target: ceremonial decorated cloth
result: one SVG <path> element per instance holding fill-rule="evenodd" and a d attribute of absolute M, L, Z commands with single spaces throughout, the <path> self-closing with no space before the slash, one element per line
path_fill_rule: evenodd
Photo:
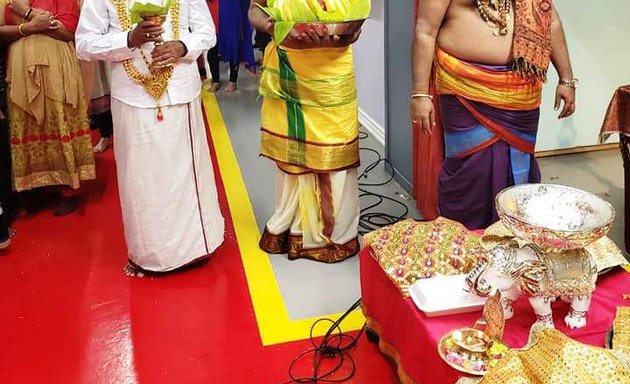
<path fill-rule="evenodd" d="M 520 111 L 534 110 L 540 106 L 541 102 L 542 83 L 525 79 L 508 69 L 496 70 L 494 66 L 470 63 L 459 59 L 438 48 L 435 55 L 436 74 L 435 78 L 436 90 L 439 95 L 444 95 L 448 94 L 457 95 L 459 99 L 465 99 L 505 110 Z"/>
<path fill-rule="evenodd" d="M 527 78 L 534 80 L 546 80 L 547 71 L 552 53 L 551 30 L 553 19 L 553 11 L 552 0 L 516 0 L 515 7 L 515 12 L 514 33 L 512 51 L 515 71 Z"/>
<path fill-rule="evenodd" d="M 630 306 L 618 307 L 616 317 L 614 321 L 613 328 L 613 336 L 612 345 L 613 349 L 617 350 L 626 354 L 630 355 Z"/>
<path fill-rule="evenodd" d="M 630 384 L 630 355 L 583 344 L 570 338 L 559 331 L 554 329 L 547 329 L 537 324 L 532 327 L 529 343 L 526 347 L 509 351 L 494 368 L 490 368 L 483 379 L 460 379 L 457 384 L 517 384 L 540 383 L 575 384 Z"/>
<path fill-rule="evenodd" d="M 359 163 L 358 120 L 358 109 L 352 51 L 350 47 L 299 50 L 281 47 L 272 42 L 266 49 L 260 82 L 259 93 L 264 99 L 262 106 L 262 138 L 261 155 L 274 160 L 283 171 L 293 174 L 336 171 L 357 167 Z"/>
<path fill-rule="evenodd" d="M 462 225 L 444 218 L 439 218 L 431 222 L 419 222 L 412 220 L 407 220 L 373 231 L 364 237 L 365 245 L 370 246 L 373 255 L 388 276 L 406 298 L 409 294 L 408 290 L 418 279 L 432 277 L 438 275 L 447 275 L 466 274 L 473 268 L 481 256 L 481 250 L 479 242 L 479 236 L 469 231 Z"/>
<path fill-rule="evenodd" d="M 75 189 L 80 188 L 81 182 L 94 179 L 96 171 L 92 148 L 82 76 L 73 41 L 61 41 L 44 34 L 33 34 L 22 38 L 10 44 L 7 60 L 8 104 L 8 115 L 10 126 L 13 189 L 19 192 L 48 186 L 65 186 Z M 31 7 L 49 12 L 71 32 L 76 31 L 80 7 L 76 1 L 34 0 L 29 3 Z M 5 11 L 7 24 L 19 25 L 23 20 L 12 12 L 7 5 Z"/>

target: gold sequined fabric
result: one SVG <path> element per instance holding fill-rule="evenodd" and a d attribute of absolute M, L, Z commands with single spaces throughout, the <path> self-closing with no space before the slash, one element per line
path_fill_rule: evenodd
<path fill-rule="evenodd" d="M 408 289 L 418 279 L 432 277 L 438 275 L 446 275 L 467 274 L 481 256 L 481 249 L 479 245 L 479 236 L 471 232 L 459 223 L 443 218 L 439 218 L 434 221 L 428 222 L 419 222 L 412 220 L 406 220 L 393 225 L 379 229 L 365 236 L 365 243 L 371 247 L 374 256 L 388 276 L 401 291 L 404 296 L 408 296 Z"/>
<path fill-rule="evenodd" d="M 616 317 L 613 324 L 613 340 L 612 345 L 615 350 L 630 355 L 630 307 L 618 307 Z"/>
<path fill-rule="evenodd" d="M 478 380 L 466 379 L 459 380 L 458 384 L 476 383 L 481 384 L 624 384 L 630 384 L 630 369 L 618 355 L 604 349 L 585 345 L 569 338 L 555 329 L 544 329 L 537 327 L 533 327 L 529 345 L 521 350 L 511 350 L 495 368 L 490 369 L 484 377 Z"/>

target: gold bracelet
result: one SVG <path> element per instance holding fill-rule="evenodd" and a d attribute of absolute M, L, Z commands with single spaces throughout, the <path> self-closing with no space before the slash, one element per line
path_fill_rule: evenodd
<path fill-rule="evenodd" d="M 29 17 L 30 17 L 33 11 L 33 8 L 32 7 L 28 9 L 24 16 L 23 15 L 24 20 L 30 21 Z"/>
<path fill-rule="evenodd" d="M 24 29 L 22 29 L 25 24 L 26 23 L 23 23 L 18 26 L 18 31 L 22 37 L 25 37 L 29 35 L 27 34 L 22 30 Z"/>
<path fill-rule="evenodd" d="M 433 96 L 431 94 L 425 93 L 413 93 L 411 96 L 412 99 L 419 98 L 427 98 L 431 100 L 433 100 Z"/>

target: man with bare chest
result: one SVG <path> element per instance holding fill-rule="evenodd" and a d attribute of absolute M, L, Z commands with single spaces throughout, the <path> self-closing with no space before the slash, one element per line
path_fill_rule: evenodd
<path fill-rule="evenodd" d="M 560 78 L 556 91 L 555 109 L 560 111 L 558 118 L 565 118 L 573 114 L 575 107 L 575 89 L 578 81 L 573 76 L 567 46 L 561 22 L 551 0 L 417 0 L 417 14 L 412 56 L 413 82 L 411 108 L 412 122 L 420 129 L 418 173 L 422 179 L 416 182 L 420 208 L 426 220 L 440 215 L 460 222 L 472 229 L 484 228 L 497 220 L 493 199 L 500 190 L 515 184 L 540 182 L 540 173 L 534 154 L 543 84 L 546 80 L 549 63 L 553 64 Z"/>

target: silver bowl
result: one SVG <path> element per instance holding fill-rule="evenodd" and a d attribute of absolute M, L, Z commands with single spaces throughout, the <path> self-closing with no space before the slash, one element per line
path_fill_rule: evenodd
<path fill-rule="evenodd" d="M 568 250 L 582 248 L 594 242 L 607 234 L 613 225 L 615 217 L 615 211 L 611 204 L 597 196 L 581 190 L 560 185 L 550 184 L 526 184 L 508 188 L 499 193 L 496 198 L 496 209 L 501 220 L 516 236 L 527 240 L 544 249 Z"/>

